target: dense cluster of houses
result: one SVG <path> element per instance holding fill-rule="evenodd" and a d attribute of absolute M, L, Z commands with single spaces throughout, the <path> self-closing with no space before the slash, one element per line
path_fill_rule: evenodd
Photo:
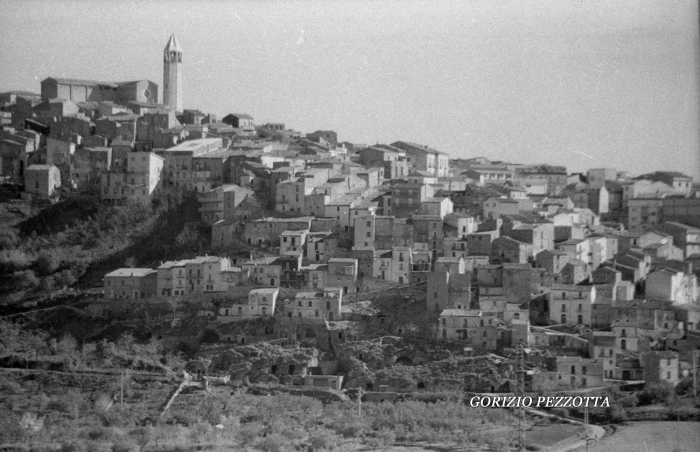
<path fill-rule="evenodd" d="M 529 386 L 595 387 L 614 380 L 677 381 L 692 371 L 692 353 L 700 344 L 700 189 L 688 175 L 661 170 L 635 177 L 610 167 L 570 174 L 565 167 L 494 162 L 484 157 L 450 160 L 448 154 L 424 145 L 403 141 L 372 145 L 338 142 L 337 133 L 326 130 L 303 134 L 276 122 L 258 126 L 248 114 L 230 114 L 219 120 L 212 114 L 158 104 L 158 86 L 149 80 L 114 83 L 49 77 L 41 82 L 41 94 L 14 91 L 0 94 L 0 173 L 6 181 L 22 183 L 27 194 L 50 198 L 58 193 L 91 192 L 107 204 L 150 203 L 160 191 L 171 189 L 197 193 L 202 222 L 212 227 L 212 247 L 221 255 L 165 262 L 156 268 L 120 268 L 104 276 L 106 298 L 128 300 L 235 294 L 238 301 L 219 308 L 215 319 L 222 323 L 276 315 L 281 321 L 319 323 L 333 329 L 335 323 L 353 318 L 353 311 L 342 304 L 377 292 L 411 286 L 426 292 L 426 315 L 435 316 L 434 338 L 462 343 L 476 353 L 496 351 L 521 344 L 538 351 L 530 359 L 547 361 L 549 371 L 531 373 Z M 569 325 L 576 334 L 545 326 Z M 280 290 L 295 291 L 280 301 Z"/>

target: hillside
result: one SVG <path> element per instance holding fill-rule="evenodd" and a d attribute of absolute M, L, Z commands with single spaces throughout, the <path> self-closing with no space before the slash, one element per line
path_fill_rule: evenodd
<path fill-rule="evenodd" d="M 11 302 L 53 292 L 57 289 L 73 286 L 80 288 L 100 287 L 104 274 L 120 266 L 155 266 L 161 260 L 207 251 L 210 241 L 209 232 L 200 226 L 197 200 L 193 195 L 183 198 L 181 193 L 167 192 L 159 196 L 153 208 L 135 204 L 120 206 L 105 206 L 89 198 L 69 199 L 49 205 L 13 199 L 0 204 L 0 282 L 1 302 Z"/>

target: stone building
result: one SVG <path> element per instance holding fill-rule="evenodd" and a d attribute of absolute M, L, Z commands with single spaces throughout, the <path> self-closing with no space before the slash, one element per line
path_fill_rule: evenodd
<path fill-rule="evenodd" d="M 61 175 L 59 169 L 53 165 L 32 165 L 24 172 L 25 188 L 26 192 L 49 198 L 61 185 Z"/>

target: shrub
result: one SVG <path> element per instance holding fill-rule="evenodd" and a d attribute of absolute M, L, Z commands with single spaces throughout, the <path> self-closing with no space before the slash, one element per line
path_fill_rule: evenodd
<path fill-rule="evenodd" d="M 76 281 L 76 279 L 71 271 L 67 269 L 61 271 L 56 278 L 56 281 L 60 287 L 65 287 L 73 285 Z"/>
<path fill-rule="evenodd" d="M 39 286 L 40 281 L 32 270 L 25 270 L 13 273 L 13 278 L 15 287 L 21 289 L 34 289 Z"/>
<path fill-rule="evenodd" d="M 564 408 L 553 408 L 551 411 L 554 415 L 565 418 L 569 416 L 569 412 L 568 409 Z"/>
<path fill-rule="evenodd" d="M 241 427 L 238 432 L 238 438 L 242 441 L 243 445 L 251 445 L 258 437 L 263 428 L 261 424 L 257 423 L 250 423 Z"/>
<path fill-rule="evenodd" d="M 25 433 L 17 419 L 10 415 L 10 413 L 0 408 L 0 442 L 7 443 L 19 442 L 24 439 Z"/>
<path fill-rule="evenodd" d="M 60 452 L 86 452 L 87 450 L 85 443 L 73 440 L 71 440 L 61 444 Z"/>
<path fill-rule="evenodd" d="M 31 261 L 25 254 L 18 250 L 0 250 L 0 273 L 11 273 L 28 267 L 31 265 Z"/>
<path fill-rule="evenodd" d="M 637 396 L 634 394 L 632 394 L 619 400 L 619 406 L 623 407 L 624 408 L 631 408 L 635 407 L 639 404 L 639 400 Z"/>
<path fill-rule="evenodd" d="M 309 450 L 312 452 L 324 450 L 332 450 L 337 447 L 339 442 L 339 438 L 332 432 L 328 430 L 316 430 L 309 435 Z"/>
<path fill-rule="evenodd" d="M 8 228 L 3 228 L 0 232 L 0 250 L 9 249 L 13 249 L 18 245 L 20 241 L 19 237 L 16 232 L 12 229 Z"/>
<path fill-rule="evenodd" d="M 360 419 L 355 418 L 353 419 L 348 419 L 341 427 L 340 433 L 346 438 L 353 437 L 358 438 L 362 436 L 367 426 Z"/>
<path fill-rule="evenodd" d="M 50 275 L 57 270 L 59 265 L 59 261 L 56 256 L 52 253 L 46 250 L 42 250 L 37 257 L 34 262 L 35 267 L 44 275 Z"/>
<path fill-rule="evenodd" d="M 256 442 L 254 446 L 255 448 L 264 452 L 282 452 L 295 449 L 292 446 L 288 444 L 288 439 L 281 435 L 274 433 L 263 438 L 259 438 Z"/>
<path fill-rule="evenodd" d="M 43 291 L 49 291 L 53 289 L 56 281 L 54 277 L 50 276 L 45 276 L 47 277 L 42 278 L 40 282 L 39 289 Z"/>
<path fill-rule="evenodd" d="M 112 452 L 139 452 L 140 448 L 133 439 L 125 438 L 120 438 L 113 443 L 112 448 Z"/>
<path fill-rule="evenodd" d="M 387 428 L 383 428 L 375 432 L 373 432 L 371 436 L 364 441 L 368 444 L 373 447 L 384 447 L 392 445 L 396 440 L 396 433 L 392 430 Z"/>
<path fill-rule="evenodd" d="M 220 338 L 219 334 L 215 331 L 210 329 L 206 329 L 208 330 L 205 330 L 201 338 L 201 342 L 204 343 L 215 343 L 219 342 Z"/>
<path fill-rule="evenodd" d="M 673 393 L 673 388 L 670 384 L 664 383 L 657 383 L 655 384 L 650 384 L 646 385 L 644 390 L 639 395 L 638 400 L 638 404 L 642 406 L 658 403 L 668 403 L 670 400 Z"/>
<path fill-rule="evenodd" d="M 610 417 L 612 421 L 617 423 L 624 422 L 628 420 L 629 420 L 627 413 L 627 412 L 624 408 L 618 407 L 611 407 L 610 412 Z"/>

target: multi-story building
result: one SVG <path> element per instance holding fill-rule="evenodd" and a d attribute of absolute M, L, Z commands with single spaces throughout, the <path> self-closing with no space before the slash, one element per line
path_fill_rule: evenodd
<path fill-rule="evenodd" d="M 663 209 L 664 199 L 662 194 L 660 197 L 637 197 L 629 199 L 628 204 L 628 228 L 630 232 L 643 232 L 654 228 L 663 222 Z"/>
<path fill-rule="evenodd" d="M 693 178 L 684 174 L 679 172 L 663 171 L 657 171 L 652 173 L 648 173 L 640 176 L 636 179 L 646 180 L 656 182 L 661 182 L 671 187 L 675 192 L 680 193 L 689 194 L 692 189 Z"/>
<path fill-rule="evenodd" d="M 556 356 L 556 362 L 558 379 L 556 386 L 571 389 L 593 387 L 598 387 L 603 385 L 604 374 L 602 362 L 594 358 L 583 358 L 579 356 Z"/>
<path fill-rule="evenodd" d="M 308 262 L 324 262 L 334 256 L 338 246 L 337 236 L 333 233 L 329 231 L 323 231 L 319 232 L 312 232 L 307 235 L 306 255 L 305 257 Z"/>
<path fill-rule="evenodd" d="M 646 276 L 645 290 L 646 296 L 651 299 L 666 301 L 670 301 L 678 305 L 694 303 L 700 293 L 695 275 L 669 267 L 665 267 L 655 271 L 651 272 Z"/>
<path fill-rule="evenodd" d="M 642 362 L 644 379 L 647 384 L 660 383 L 667 383 L 675 387 L 680 380 L 679 375 L 679 366 L 678 353 L 671 351 L 664 351 L 662 352 L 650 352 L 643 355 L 641 360 Z"/>
<path fill-rule="evenodd" d="M 158 272 L 156 270 L 145 268 L 122 268 L 106 274 L 104 278 L 105 297 L 112 299 L 141 299 L 155 297 L 157 294 Z"/>
<path fill-rule="evenodd" d="M 432 189 L 428 185 L 418 184 L 400 183 L 393 186 L 391 190 L 391 198 L 390 202 L 391 208 L 391 213 L 398 218 L 408 218 L 415 214 L 419 213 L 421 209 L 421 203 L 427 198 L 432 195 Z"/>
<path fill-rule="evenodd" d="M 591 324 L 591 307 L 596 298 L 596 290 L 595 286 L 582 286 L 562 284 L 553 284 L 549 296 L 549 302 L 550 320 L 556 323 L 567 324 Z"/>
<path fill-rule="evenodd" d="M 130 101 L 158 103 L 158 85 L 148 80 L 143 80 L 127 82 L 103 82 L 91 80 L 84 80 L 50 77 L 41 81 L 41 96 L 42 100 L 62 99 L 74 102 L 89 102 L 112 101 L 123 105 Z"/>
<path fill-rule="evenodd" d="M 288 319 L 300 319 L 306 321 L 318 321 L 318 322 L 339 320 L 342 304 L 342 290 L 334 287 L 325 287 L 322 292 L 299 292 L 294 299 L 287 300 L 284 308 L 284 312 Z"/>
<path fill-rule="evenodd" d="M 259 288 L 250 291 L 245 303 L 237 303 L 225 305 L 219 308 L 218 312 L 217 321 L 221 323 L 226 323 L 237 320 L 272 316 L 275 312 L 276 304 L 279 293 L 279 288 Z"/>
<path fill-rule="evenodd" d="M 567 184 L 567 168 L 562 166 L 538 165 L 532 165 L 530 166 L 520 167 L 515 169 L 515 173 L 513 177 L 514 181 L 521 186 L 526 187 L 529 185 L 547 183 L 547 194 L 552 195 L 557 195 Z"/>
<path fill-rule="evenodd" d="M 634 352 L 639 352 L 639 338 L 637 325 L 637 321 L 616 321 L 611 325 L 612 331 L 615 336 L 615 352 L 616 354 L 627 351 Z"/>
<path fill-rule="evenodd" d="M 316 168 L 306 170 L 296 174 L 296 176 L 276 183 L 274 188 L 275 204 L 275 210 L 286 212 L 293 212 L 302 213 L 306 211 L 306 197 L 312 194 L 315 188 L 327 182 L 334 175 L 332 168 Z"/>
<path fill-rule="evenodd" d="M 283 231 L 304 230 L 310 230 L 313 217 L 274 218 L 270 217 L 246 222 L 243 237 L 248 244 L 259 246 L 266 244 L 275 246 L 279 244 L 280 237 Z"/>
<path fill-rule="evenodd" d="M 31 165 L 24 171 L 24 183 L 26 192 L 49 198 L 61 185 L 61 174 L 59 169 L 54 165 Z"/>
<path fill-rule="evenodd" d="M 430 272 L 427 276 L 427 311 L 441 312 L 445 309 L 469 309 L 471 302 L 471 274 L 463 271 L 461 273 L 448 271 L 444 269 Z M 463 265 L 464 261 L 459 259 Z"/>
<path fill-rule="evenodd" d="M 695 194 L 690 196 L 681 196 L 667 195 L 662 202 L 662 212 L 664 223 L 673 222 L 683 223 L 696 228 L 700 228 L 700 192 L 695 192 Z"/>
<path fill-rule="evenodd" d="M 673 244 L 683 250 L 683 254 L 686 258 L 694 254 L 700 254 L 700 228 L 691 226 L 677 222 L 671 221 L 664 221 L 659 227 L 659 231 L 669 234 L 673 237 Z M 698 203 L 698 218 L 700 221 L 700 203 Z M 664 216 L 666 219 L 666 211 L 664 207 Z"/>
<path fill-rule="evenodd" d="M 449 176 L 449 158 L 448 154 L 436 150 L 427 146 L 401 141 L 396 141 L 390 145 L 406 152 L 407 161 L 412 168 L 419 171 L 424 171 L 438 177 Z"/>
<path fill-rule="evenodd" d="M 187 190 L 194 190 L 195 186 L 195 169 L 193 166 L 194 159 L 207 153 L 221 149 L 223 146 L 222 138 L 204 138 L 186 141 L 158 153 L 164 158 L 163 178 L 166 185 L 183 188 Z"/>
<path fill-rule="evenodd" d="M 358 278 L 358 260 L 350 258 L 330 258 L 328 261 L 328 274 L 326 278 L 326 283 L 331 287 L 337 287 L 341 288 L 344 294 L 350 294 L 359 291 Z"/>
<path fill-rule="evenodd" d="M 587 177 L 589 187 L 593 189 L 599 189 L 605 186 L 607 181 L 613 181 L 617 179 L 617 170 L 613 168 L 592 168 L 588 170 Z"/>
<path fill-rule="evenodd" d="M 162 185 L 162 176 L 164 162 L 163 158 L 150 152 L 133 152 L 125 155 L 122 164 L 113 166 L 108 172 L 102 173 L 100 180 L 102 202 L 110 204 L 121 204 L 127 201 L 147 204 L 151 202 Z"/>
<path fill-rule="evenodd" d="M 475 181 L 478 185 L 483 186 L 489 184 L 496 184 L 501 185 L 508 181 L 512 181 L 513 177 L 513 170 L 504 165 L 490 165 L 473 165 L 467 170 L 462 172 L 461 175 Z"/>
<path fill-rule="evenodd" d="M 513 239 L 509 237 L 499 237 L 492 241 L 491 257 L 491 261 L 495 263 L 508 263 L 523 264 L 531 262 L 533 259 L 533 245 Z"/>
<path fill-rule="evenodd" d="M 253 213 L 251 207 L 243 202 L 250 201 L 254 204 L 259 204 L 254 198 L 254 193 L 250 190 L 234 184 L 226 184 L 203 192 L 199 192 L 197 196 L 200 206 L 199 211 L 202 217 L 202 221 L 207 224 L 213 224 L 220 220 L 230 220 L 234 221 L 245 220 Z"/>
<path fill-rule="evenodd" d="M 498 322 L 496 318 L 495 313 L 476 310 L 454 309 L 446 309 L 441 312 L 438 320 L 437 329 L 438 338 L 445 340 L 459 340 L 476 349 L 487 351 L 491 351 L 496 350 L 497 346 L 498 332 Z"/>
<path fill-rule="evenodd" d="M 273 286 L 279 286 L 281 281 L 282 271 L 281 258 L 272 256 L 247 261 L 240 264 L 243 269 L 248 271 L 250 280 L 258 284 Z"/>
<path fill-rule="evenodd" d="M 307 230 L 295 230 L 293 231 L 284 231 L 280 236 L 280 250 L 279 254 L 282 256 L 291 255 L 289 256 L 303 255 L 306 247 L 306 242 L 309 231 Z"/>
<path fill-rule="evenodd" d="M 588 343 L 589 345 L 589 356 L 594 359 L 603 364 L 603 378 L 613 379 L 616 365 L 615 342 L 615 334 L 611 332 L 601 331 L 590 331 Z"/>

